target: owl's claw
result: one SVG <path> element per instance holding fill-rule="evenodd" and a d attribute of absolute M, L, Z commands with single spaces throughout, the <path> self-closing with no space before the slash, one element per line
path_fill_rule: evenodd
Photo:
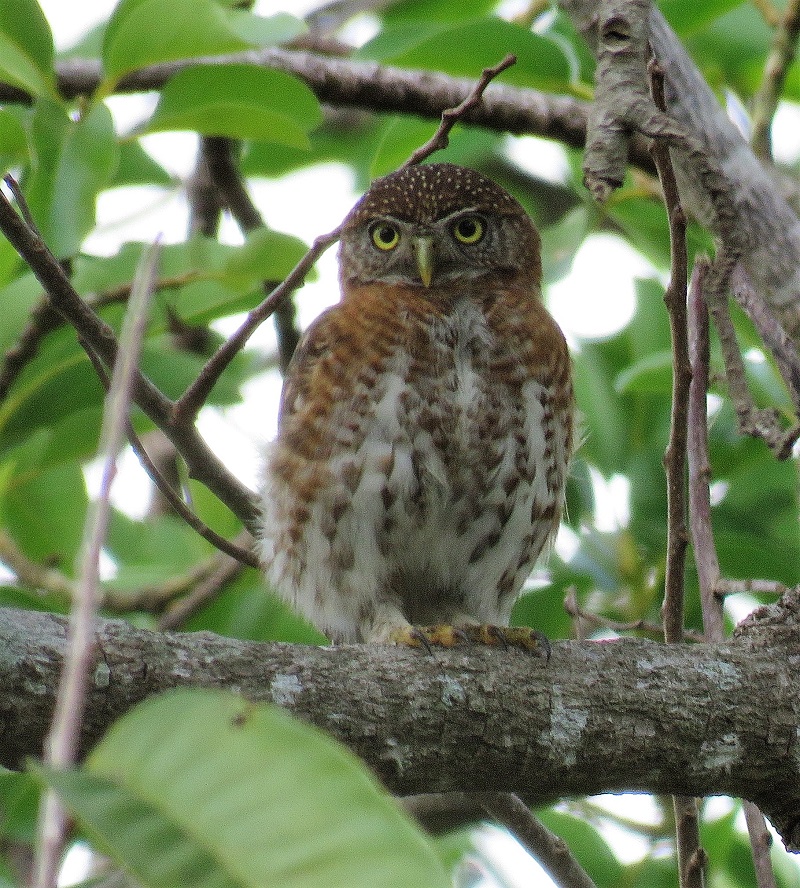
<path fill-rule="evenodd" d="M 388 641 L 393 644 L 425 649 L 428 653 L 432 653 L 432 647 L 452 648 L 462 644 L 477 644 L 489 646 L 515 647 L 526 651 L 539 653 L 547 662 L 550 658 L 551 648 L 549 640 L 541 632 L 525 627 L 502 627 L 488 624 L 470 625 L 456 627 L 448 624 L 438 624 L 431 626 L 420 626 L 410 625 L 393 630 L 389 635 Z"/>

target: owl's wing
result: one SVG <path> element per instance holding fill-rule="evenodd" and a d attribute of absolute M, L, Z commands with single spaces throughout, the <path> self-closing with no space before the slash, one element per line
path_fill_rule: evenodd
<path fill-rule="evenodd" d="M 312 387 L 312 376 L 319 371 L 321 357 L 332 350 L 336 341 L 335 326 L 335 306 L 325 311 L 315 319 L 301 338 L 294 352 L 286 371 L 280 400 L 278 421 L 282 423 L 298 409 L 307 400 Z"/>

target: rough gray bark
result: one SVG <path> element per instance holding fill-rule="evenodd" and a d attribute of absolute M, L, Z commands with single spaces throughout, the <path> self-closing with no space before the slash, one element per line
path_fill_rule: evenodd
<path fill-rule="evenodd" d="M 665 645 L 633 638 L 605 643 L 556 642 L 550 662 L 521 652 L 488 649 L 424 652 L 362 645 L 327 648 L 241 642 L 208 634 L 162 634 L 139 630 L 119 620 L 98 621 L 96 663 L 81 745 L 85 752 L 115 718 L 149 695 L 177 686 L 228 687 L 253 700 L 270 700 L 331 733 L 364 759 L 395 793 L 515 791 L 537 805 L 561 797 L 627 790 L 700 796 L 724 794 L 751 799 L 768 815 L 790 849 L 800 849 L 800 594 L 792 591 L 781 605 L 766 611 L 729 643 L 714 645 Z M 38 756 L 49 723 L 60 665 L 64 656 L 66 620 L 50 614 L 0 609 L 0 759 L 5 766 L 20 767 L 26 755 Z"/>
<path fill-rule="evenodd" d="M 800 332 L 800 221 L 781 193 L 771 172 L 761 164 L 727 114 L 659 10 L 653 5 L 650 14 L 650 41 L 656 57 L 666 73 L 667 112 L 690 133 L 700 139 L 719 164 L 730 186 L 730 193 L 737 215 L 735 223 L 738 234 L 745 239 L 742 264 L 756 288 L 773 309 L 785 329 L 796 341 Z M 698 180 L 697 171 L 690 158 L 673 151 L 673 161 L 679 181 L 682 203 L 698 218 L 713 229 L 714 213 L 706 191 Z M 591 46 L 595 41 L 594 25 L 597 8 L 596 0 L 559 0 Z"/>

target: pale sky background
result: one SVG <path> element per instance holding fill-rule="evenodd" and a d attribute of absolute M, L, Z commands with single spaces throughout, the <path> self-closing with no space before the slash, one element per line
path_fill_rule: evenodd
<path fill-rule="evenodd" d="M 652 267 L 620 238 L 603 233 L 588 238 L 575 257 L 571 272 L 546 293 L 548 305 L 574 346 L 577 336 L 606 336 L 625 326 L 634 309 L 634 277 L 654 275 Z M 253 181 L 252 193 L 269 226 L 302 237 L 307 242 L 336 227 L 358 197 L 347 169 L 334 163 L 289 175 L 275 182 Z M 126 240 L 178 242 L 184 239 L 188 209 L 182 193 L 162 189 L 126 188 L 101 195 L 98 204 L 98 228 L 84 243 L 85 252 L 109 256 Z M 244 403 L 223 412 L 207 409 L 201 415 L 200 428 L 207 441 L 245 483 L 256 489 L 261 452 L 274 433 L 281 379 L 276 371 L 253 381 L 244 392 Z M 477 853 L 491 859 L 511 885 L 546 886 L 553 884 L 521 847 L 500 830 L 488 826 L 476 834 Z M 116 4 L 110 0 L 39 0 L 61 50 L 74 44 L 91 26 L 107 18 Z M 554 181 L 563 181 L 568 173 L 565 155 L 560 145 L 531 137 L 508 137 L 509 152 L 520 165 Z M 303 328 L 326 306 L 338 300 L 335 248 L 328 251 L 318 264 L 319 279 L 297 294 L 298 317 Z M 142 145 L 171 173 L 185 177 L 195 165 L 196 137 L 181 132 L 147 136 Z M 149 492 L 136 458 L 129 453 L 123 458 L 112 498 L 129 513 L 141 516 L 147 507 Z M 605 482 L 597 477 L 599 529 L 614 530 L 627 520 L 627 480 L 621 477 Z M 776 157 L 791 163 L 800 157 L 800 115 L 796 106 L 781 106 L 773 132 Z M 154 108 L 155 96 L 113 97 L 108 101 L 120 132 L 126 132 Z M 603 796 L 596 800 L 609 810 L 655 823 L 658 815 L 649 796 Z M 603 833 L 623 862 L 638 860 L 648 851 L 648 845 L 620 828 L 608 826 Z M 301 16 L 318 2 L 262 0 L 255 9 L 264 16 L 282 11 Z M 268 321 L 251 341 L 251 347 L 275 350 L 275 336 Z M 707 801 L 707 817 L 721 817 L 731 809 L 727 798 Z M 372 23 L 364 16 L 348 35 L 355 43 L 370 36 Z M 73 853 L 67 878 L 79 878 L 82 870 L 80 849 Z M 241 243 L 241 235 L 228 219 L 222 231 L 227 242 Z M 571 546 L 568 533 L 559 538 L 559 547 L 566 556 Z M 493 888 L 497 884 L 487 875 L 478 888 Z M 218 327 L 227 334 L 238 326 L 237 320 Z M 96 485 L 96 472 L 88 472 L 89 487 Z M 736 119 L 741 117 L 734 101 L 731 111 Z M 745 599 L 738 604 L 746 610 L 752 605 Z M 304 202 L 304 195 L 313 195 L 313 204 Z"/>

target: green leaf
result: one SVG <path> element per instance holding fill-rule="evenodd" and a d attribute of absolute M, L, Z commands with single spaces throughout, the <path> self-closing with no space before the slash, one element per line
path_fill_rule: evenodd
<path fill-rule="evenodd" d="M 742 0 L 706 0 L 702 3 L 688 3 L 683 0 L 659 0 L 658 5 L 667 21 L 675 32 L 683 37 L 699 32 L 705 29 L 717 18 L 742 4 Z"/>
<path fill-rule="evenodd" d="M 53 69 L 54 49 L 52 35 L 47 21 L 36 0 L 5 0 L 0 5 L 0 80 L 13 84 L 27 91 L 34 96 L 47 96 L 55 101 L 59 101 Z"/>
<path fill-rule="evenodd" d="M 546 284 L 552 283 L 566 275 L 570 270 L 575 254 L 589 231 L 589 214 L 585 206 L 579 205 L 568 212 L 556 223 L 541 230 L 541 251 L 543 267 L 543 279 Z"/>
<path fill-rule="evenodd" d="M 322 120 L 319 103 L 309 88 L 292 75 L 244 64 L 207 65 L 200 65 L 182 70 L 165 85 L 155 112 L 142 131 L 150 133 L 171 130 L 190 130 L 204 134 L 246 139 L 259 139 L 296 147 L 308 147 L 308 133 Z"/>
<path fill-rule="evenodd" d="M 248 883 L 236 879 L 221 870 L 211 854 L 185 830 L 160 813 L 157 807 L 117 786 L 110 780 L 85 771 L 58 772 L 35 768 L 35 772 L 52 788 L 58 792 L 64 802 L 81 822 L 89 837 L 99 850 L 114 860 L 132 875 L 145 888 L 179 888 L 193 886 L 200 888 L 235 888 Z M 113 826 L 113 836 L 108 830 Z"/>
<path fill-rule="evenodd" d="M 229 637 L 255 641 L 279 641 L 303 644 L 326 645 L 330 642 L 324 636 L 275 595 L 265 590 L 263 577 L 255 570 L 244 570 L 203 608 L 189 619 L 182 629 L 191 632 L 207 630 Z"/>
<path fill-rule="evenodd" d="M 119 144 L 119 162 L 113 180 L 109 183 L 109 187 L 115 187 L 135 185 L 160 185 L 166 187 L 171 186 L 174 181 L 172 176 L 143 149 L 137 141 L 125 140 Z"/>
<path fill-rule="evenodd" d="M 735 7 L 696 32 L 686 40 L 686 47 L 712 84 L 721 81 L 735 90 L 746 99 L 757 89 L 762 79 L 765 60 L 772 38 L 772 30 L 754 5 L 749 3 L 738 3 Z M 784 94 L 789 98 L 796 98 L 797 94 L 793 91 Z"/>
<path fill-rule="evenodd" d="M 502 82 L 544 89 L 568 91 L 571 81 L 571 67 L 562 49 L 553 41 L 520 26 L 494 17 L 471 21 L 453 28 L 440 22 L 422 24 L 417 21 L 385 30 L 358 51 L 358 57 L 373 59 L 412 69 L 438 70 L 451 75 L 478 78 L 483 68 L 495 65 L 511 52 L 517 56 L 517 63 L 500 75 Z"/>
<path fill-rule="evenodd" d="M 450 885 L 430 844 L 354 756 L 320 732 L 267 705 L 254 706 L 225 692 L 183 689 L 146 701 L 117 722 L 91 755 L 85 772 L 43 773 L 44 780 L 56 788 L 96 844 L 147 888 L 279 885 L 283 888 L 327 888 L 331 886 L 413 888 Z"/>
<path fill-rule="evenodd" d="M 14 475 L 15 466 L 4 461 L 0 466 L 0 521 L 29 558 L 36 560 L 55 560 L 61 569 L 71 574 L 81 540 L 83 519 L 87 502 L 84 481 L 80 467 L 74 463 L 59 465 L 45 471 L 32 473 L 21 478 Z"/>
<path fill-rule="evenodd" d="M 630 413 L 614 389 L 613 380 L 623 364 L 608 343 L 584 342 L 574 360 L 574 380 L 577 402 L 585 419 L 586 437 L 581 449 L 586 459 L 608 476 L 625 469 L 630 445 Z"/>
<path fill-rule="evenodd" d="M 617 375 L 615 382 L 615 389 L 620 394 L 640 393 L 659 394 L 669 394 L 671 390 L 672 378 L 672 355 L 670 351 L 659 351 L 650 354 L 637 361 Z"/>
<path fill-rule="evenodd" d="M 263 281 L 280 281 L 287 275 L 307 252 L 308 246 L 301 240 L 293 236 L 266 228 L 259 228 L 248 234 L 244 245 L 236 249 L 221 271 L 223 281 L 229 285 L 241 288 L 256 285 Z M 314 278 L 310 274 L 307 279 Z"/>
<path fill-rule="evenodd" d="M 11 771 L 0 765 L 0 809 L 3 815 L 0 819 L 0 837 L 11 841 L 31 843 L 35 840 L 40 788 L 38 783 L 28 774 Z"/>
<path fill-rule="evenodd" d="M 31 135 L 33 150 L 32 176 L 26 190 L 28 202 L 45 241 L 59 259 L 77 254 L 83 240 L 95 224 L 95 203 L 97 195 L 111 180 L 118 160 L 118 150 L 111 113 L 105 105 L 99 103 L 77 121 L 72 121 L 61 107 L 40 100 L 35 111 Z"/>
<path fill-rule="evenodd" d="M 383 14 L 384 21 L 388 24 L 394 24 L 412 21 L 431 21 L 456 22 L 488 14 L 496 5 L 495 0 L 461 0 L 457 4 L 450 0 L 402 0 L 391 4 Z"/>
<path fill-rule="evenodd" d="M 112 511 L 106 547 L 118 566 L 117 573 L 108 586 L 118 592 L 134 592 L 146 587 L 154 587 L 182 574 L 189 574 L 201 559 L 209 557 L 214 549 L 183 521 L 172 514 L 155 516 L 151 515 L 144 521 L 136 521 L 115 510 Z M 148 483 L 142 469 L 142 483 Z"/>
<path fill-rule="evenodd" d="M 28 146 L 26 134 L 21 120 L 19 110 L 13 109 L 0 109 L 0 172 L 5 172 L 11 167 L 22 163 L 28 159 Z"/>
<path fill-rule="evenodd" d="M 232 27 L 229 13 L 212 0 L 171 0 L 167 10 L 162 0 L 121 0 L 106 28 L 103 43 L 103 60 L 106 74 L 113 81 L 103 87 L 110 91 L 114 82 L 126 73 L 152 64 L 179 59 L 236 52 L 249 48 L 251 43 L 238 35 Z"/>
<path fill-rule="evenodd" d="M 102 406 L 103 390 L 90 363 L 75 341 L 72 332 L 64 328 L 51 334 L 41 346 L 39 354 L 23 370 L 7 398 L 0 405 L 0 446 L 4 449 L 29 440 L 34 431 L 52 426 L 65 420 L 77 410 Z"/>
<path fill-rule="evenodd" d="M 307 31 L 307 27 L 302 20 L 287 13 L 280 13 L 267 17 L 256 15 L 246 10 L 231 9 L 229 13 L 229 23 L 232 30 L 250 44 L 262 47 L 274 46 L 291 40 Z"/>

